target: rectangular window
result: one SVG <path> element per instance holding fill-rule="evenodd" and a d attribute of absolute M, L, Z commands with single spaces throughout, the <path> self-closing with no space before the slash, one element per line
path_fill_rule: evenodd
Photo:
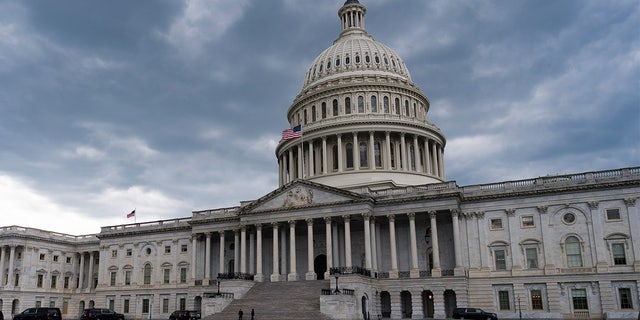
<path fill-rule="evenodd" d="M 38 308 L 42 306 L 42 302 L 38 300 L 37 302 L 36 300 L 35 307 Z"/>
<path fill-rule="evenodd" d="M 115 301 L 112 299 L 108 301 L 108 308 L 112 310 L 115 309 Z"/>
<path fill-rule="evenodd" d="M 72 263 L 72 258 L 70 257 L 66 257 L 66 263 L 68 264 Z"/>
<path fill-rule="evenodd" d="M 170 269 L 163 269 L 163 280 L 164 284 L 169 284 L 170 280 Z"/>
<path fill-rule="evenodd" d="M 169 299 L 167 298 L 163 298 L 162 303 L 162 313 L 168 313 L 169 311 Z"/>
<path fill-rule="evenodd" d="M 502 230 L 503 228 L 502 219 L 500 218 L 496 218 L 489 220 L 491 221 L 490 228 L 492 230 Z"/>
<path fill-rule="evenodd" d="M 506 257 L 505 250 L 496 250 L 494 251 L 495 261 L 495 266 L 496 270 L 506 270 Z"/>
<path fill-rule="evenodd" d="M 112 250 L 111 252 L 111 256 L 112 258 L 116 258 L 117 256 L 117 250 Z"/>
<path fill-rule="evenodd" d="M 126 256 L 130 257 L 131 255 L 132 257 L 132 249 L 126 249 Z"/>
<path fill-rule="evenodd" d="M 502 310 L 510 310 L 510 306 L 509 291 L 498 291 L 499 305 L 499 309 Z"/>
<path fill-rule="evenodd" d="M 188 252 L 188 246 L 186 244 L 182 244 L 184 245 L 181 245 L 181 252 L 184 253 Z"/>
<path fill-rule="evenodd" d="M 42 262 L 43 261 L 46 259 L 46 255 L 41 253 L 39 256 L 39 258 Z"/>
<path fill-rule="evenodd" d="M 150 305 L 150 300 L 148 299 L 143 299 L 142 302 L 142 313 L 144 314 L 148 314 L 150 309 L 149 307 Z"/>
<path fill-rule="evenodd" d="M 181 310 L 185 310 L 186 308 L 186 298 L 180 298 L 179 301 L 179 309 Z"/>
<path fill-rule="evenodd" d="M 37 286 L 38 288 L 42 288 L 43 286 L 43 276 L 42 274 L 38 274 L 37 277 Z"/>
<path fill-rule="evenodd" d="M 51 280 L 51 288 L 56 288 L 57 286 L 57 277 L 56 275 L 52 275 Z"/>
<path fill-rule="evenodd" d="M 625 247 L 624 243 L 615 243 L 611 245 L 613 255 L 614 265 L 626 265 L 626 260 Z"/>
<path fill-rule="evenodd" d="M 69 302 L 66 300 L 63 301 L 62 312 L 63 314 L 67 314 L 68 312 L 68 306 Z"/>
<path fill-rule="evenodd" d="M 610 209 L 606 209 L 606 220 L 609 221 L 617 221 L 621 220 L 620 211 L 618 208 L 614 208 Z"/>
<path fill-rule="evenodd" d="M 531 297 L 531 308 L 534 310 L 543 310 L 542 298 L 542 294 L 541 290 L 535 290 L 535 289 L 530 291 Z"/>
<path fill-rule="evenodd" d="M 623 309 L 633 309 L 632 297 L 630 288 L 619 288 L 618 290 L 619 294 L 620 308 Z"/>
<path fill-rule="evenodd" d="M 63 285 L 65 289 L 68 289 L 69 287 L 70 278 L 69 276 L 65 276 L 64 279 L 64 285 Z"/>
<path fill-rule="evenodd" d="M 51 300 L 49 304 L 49 307 L 55 307 L 55 301 Z"/>
<path fill-rule="evenodd" d="M 19 275 L 21 274 L 17 273 L 15 274 L 14 275 L 14 286 L 19 286 Z"/>
<path fill-rule="evenodd" d="M 522 216 L 521 219 L 521 224 L 523 228 L 532 227 L 534 227 L 535 226 L 534 217 L 530 215 L 526 216 Z"/>
<path fill-rule="evenodd" d="M 180 269 L 180 283 L 186 283 L 187 281 L 187 268 L 184 267 Z"/>
<path fill-rule="evenodd" d="M 59 256 L 58 255 L 54 255 L 53 257 L 53 261 L 56 262 L 58 262 L 59 258 Z"/>
<path fill-rule="evenodd" d="M 525 253 L 526 251 L 527 267 L 530 269 L 537 269 L 538 267 L 538 259 L 537 248 L 526 248 Z"/>
<path fill-rule="evenodd" d="M 123 313 L 129 313 L 129 306 L 130 300 L 128 299 L 124 299 L 123 302 Z"/>
<path fill-rule="evenodd" d="M 167 254 L 171 253 L 171 246 L 165 246 L 164 249 L 164 253 Z"/>
<path fill-rule="evenodd" d="M 113 270 L 110 274 L 110 286 L 115 286 L 116 284 L 116 274 L 118 274 L 114 271 Z"/>
<path fill-rule="evenodd" d="M 129 270 L 125 271 L 125 285 L 131 285 L 131 272 L 132 271 Z"/>
<path fill-rule="evenodd" d="M 588 310 L 588 306 L 586 289 L 574 289 L 571 291 L 572 297 L 573 310 Z"/>

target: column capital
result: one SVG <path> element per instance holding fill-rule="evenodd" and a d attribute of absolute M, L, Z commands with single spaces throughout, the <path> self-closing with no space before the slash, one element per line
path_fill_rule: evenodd
<path fill-rule="evenodd" d="M 458 208 L 453 208 L 455 209 L 451 209 L 450 211 L 453 217 L 459 217 L 461 214 L 461 210 Z"/>
<path fill-rule="evenodd" d="M 539 206 L 537 206 L 537 209 L 539 213 L 543 214 L 547 213 L 548 207 L 549 206 L 543 205 Z"/>
<path fill-rule="evenodd" d="M 371 213 L 367 212 L 361 214 L 364 219 L 368 221 L 372 216 Z"/>
<path fill-rule="evenodd" d="M 599 202 L 597 201 L 588 201 L 587 203 L 590 209 L 597 209 L 599 205 Z"/>
<path fill-rule="evenodd" d="M 330 224 L 332 221 L 332 217 L 325 217 L 323 218 L 326 224 Z"/>
<path fill-rule="evenodd" d="M 350 215 L 343 215 L 342 218 L 344 222 L 349 222 L 350 220 Z"/>
<path fill-rule="evenodd" d="M 255 225 L 254 223 L 254 227 L 257 229 L 255 230 L 260 230 L 262 229 L 262 225 L 261 223 L 257 223 Z"/>
<path fill-rule="evenodd" d="M 626 198 L 625 197 L 624 202 L 627 207 L 632 207 L 636 205 L 636 199 L 638 198 Z"/>
<path fill-rule="evenodd" d="M 296 220 L 288 220 L 288 224 L 291 226 L 295 226 L 296 222 Z"/>
<path fill-rule="evenodd" d="M 428 211 L 429 217 L 433 219 L 435 219 L 437 216 L 437 211 L 435 211 L 431 210 L 433 211 Z"/>
<path fill-rule="evenodd" d="M 395 222 L 395 214 L 387 214 L 387 216 L 388 220 L 393 222 L 394 220 Z"/>
<path fill-rule="evenodd" d="M 407 216 L 410 218 L 408 219 L 414 220 L 416 215 L 415 212 L 411 212 L 407 213 Z"/>
<path fill-rule="evenodd" d="M 208 231 L 210 232 L 205 232 L 205 236 L 208 238 L 211 238 L 212 232 Z"/>
<path fill-rule="evenodd" d="M 279 222 L 271 222 L 270 224 L 275 228 L 277 229 L 279 225 Z"/>
<path fill-rule="evenodd" d="M 323 142 L 326 142 L 327 138 L 326 136 L 322 136 L 321 138 Z"/>
<path fill-rule="evenodd" d="M 506 214 L 509 216 L 514 216 L 515 214 L 516 209 L 512 208 L 507 208 L 509 209 L 505 209 Z"/>
<path fill-rule="evenodd" d="M 312 218 L 306 218 L 305 221 L 307 224 L 308 225 L 313 225 L 314 219 Z"/>

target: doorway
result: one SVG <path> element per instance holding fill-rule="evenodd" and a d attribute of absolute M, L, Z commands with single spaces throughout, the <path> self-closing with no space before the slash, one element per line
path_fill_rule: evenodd
<path fill-rule="evenodd" d="M 324 280 L 325 278 L 325 273 L 327 270 L 327 259 L 326 255 L 322 254 L 319 254 L 314 260 L 314 272 L 316 273 L 318 281 L 319 280 Z"/>
<path fill-rule="evenodd" d="M 434 316 L 434 303 L 433 294 L 430 290 L 426 290 L 422 292 L 422 297 L 424 314 L 426 318 L 433 318 Z"/>

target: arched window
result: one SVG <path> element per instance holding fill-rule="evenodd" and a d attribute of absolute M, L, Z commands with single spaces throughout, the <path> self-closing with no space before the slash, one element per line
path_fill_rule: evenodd
<path fill-rule="evenodd" d="M 350 64 L 350 57 L 347 55 L 345 58 L 345 64 L 348 65 Z"/>
<path fill-rule="evenodd" d="M 413 105 L 413 113 L 414 117 L 417 117 L 418 116 L 417 111 L 417 107 L 415 102 Z"/>
<path fill-rule="evenodd" d="M 338 169 L 338 149 L 337 145 L 334 144 L 332 147 L 332 165 L 333 171 L 337 171 Z"/>
<path fill-rule="evenodd" d="M 322 102 L 322 119 L 325 119 L 327 115 L 327 113 L 326 102 Z"/>
<path fill-rule="evenodd" d="M 377 98 L 374 94 L 372 97 L 371 95 L 371 112 L 375 112 L 376 113 L 378 112 L 377 107 Z"/>
<path fill-rule="evenodd" d="M 405 100 L 405 114 L 406 116 L 410 116 L 409 101 L 407 100 Z"/>
<path fill-rule="evenodd" d="M 410 166 L 411 170 L 416 170 L 415 154 L 415 150 L 413 145 L 410 145 L 409 147 L 409 151 L 410 155 L 409 156 Z"/>
<path fill-rule="evenodd" d="M 335 99 L 333 101 L 333 116 L 338 116 L 338 101 L 339 100 Z"/>
<path fill-rule="evenodd" d="M 360 160 L 360 167 L 367 167 L 368 165 L 368 160 L 367 156 L 368 152 L 367 143 L 363 142 L 360 142 L 359 144 Z"/>
<path fill-rule="evenodd" d="M 356 64 L 359 64 L 360 62 L 360 56 L 358 55 L 356 55 L 355 60 Z"/>
<path fill-rule="evenodd" d="M 370 56 L 368 55 L 365 56 L 365 61 L 367 64 L 370 63 Z"/>
<path fill-rule="evenodd" d="M 336 67 L 339 67 L 341 62 L 339 57 L 337 58 L 336 59 L 335 63 Z"/>
<path fill-rule="evenodd" d="M 380 142 L 376 141 L 374 144 L 374 150 L 375 162 L 375 166 L 379 168 L 382 167 L 381 161 L 381 157 Z"/>
<path fill-rule="evenodd" d="M 400 114 L 400 100 L 399 98 L 395 98 L 394 102 L 395 102 L 394 104 L 394 108 L 395 114 Z"/>
<path fill-rule="evenodd" d="M 303 116 L 304 122 L 302 122 L 306 125 L 308 121 L 307 111 L 305 108 L 303 111 Z"/>
<path fill-rule="evenodd" d="M 395 145 L 396 144 L 392 143 L 390 145 L 390 150 L 391 168 L 395 169 L 396 168 L 395 151 Z"/>
<path fill-rule="evenodd" d="M 331 67 L 331 61 L 328 61 L 327 63 L 327 67 L 326 67 L 328 71 Z"/>
<path fill-rule="evenodd" d="M 348 97 L 346 98 L 345 99 L 345 114 L 351 114 L 350 98 Z"/>
<path fill-rule="evenodd" d="M 316 120 L 316 107 L 314 104 L 311 109 L 312 117 L 311 115 L 312 121 L 313 122 L 317 121 Z"/>
<path fill-rule="evenodd" d="M 581 267 L 583 266 L 581 245 L 580 241 L 577 237 L 573 236 L 569 236 L 565 241 L 566 251 L 566 255 L 568 267 Z"/>
<path fill-rule="evenodd" d="M 364 113 L 364 97 L 362 96 L 358 96 L 358 113 Z"/>
<path fill-rule="evenodd" d="M 144 265 L 143 277 L 143 281 L 145 285 L 147 285 L 151 284 L 151 277 L 152 269 L 151 264 L 148 263 Z"/>
<path fill-rule="evenodd" d="M 354 159 L 353 148 L 353 144 L 351 143 L 347 143 L 346 146 L 346 158 L 347 162 L 346 167 L 349 168 L 353 168 L 354 164 L 353 157 Z"/>
<path fill-rule="evenodd" d="M 388 114 L 389 112 L 389 97 L 385 96 L 384 98 L 383 96 L 383 112 Z"/>

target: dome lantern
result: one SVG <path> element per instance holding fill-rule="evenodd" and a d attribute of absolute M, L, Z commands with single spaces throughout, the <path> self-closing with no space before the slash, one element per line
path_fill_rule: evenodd
<path fill-rule="evenodd" d="M 364 22 L 364 16 L 366 12 L 366 8 L 364 5 L 360 4 L 358 0 L 347 0 L 344 4 L 342 8 L 338 11 L 338 15 L 341 20 L 341 32 L 344 33 L 353 30 L 364 31 L 365 27 Z"/>

